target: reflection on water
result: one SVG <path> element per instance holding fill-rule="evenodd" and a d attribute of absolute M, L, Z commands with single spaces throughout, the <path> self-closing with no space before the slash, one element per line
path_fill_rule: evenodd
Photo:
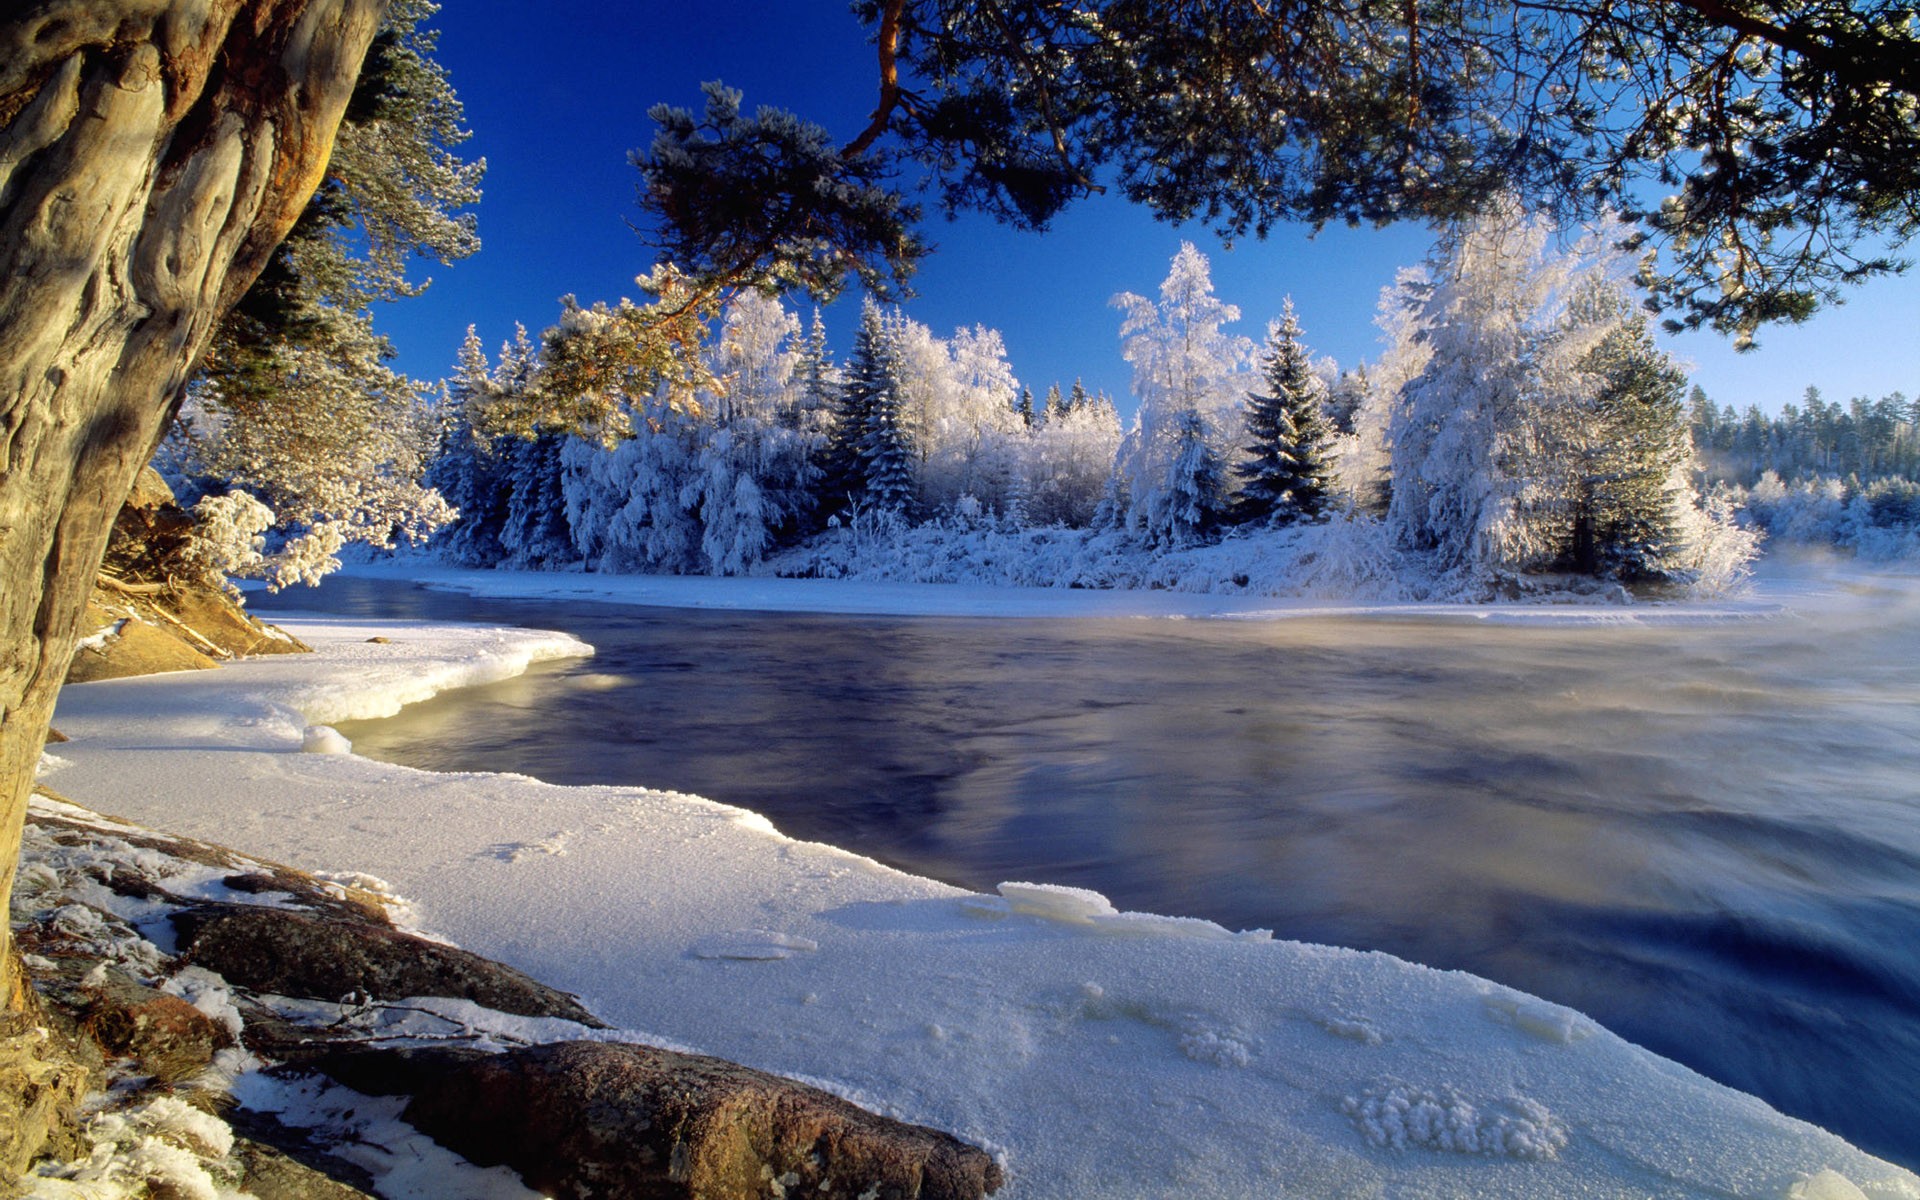
<path fill-rule="evenodd" d="M 971 887 L 1029 878 L 1096 888 L 1126 908 L 1195 916 L 1472 971 L 1579 1008 L 1627 1037 L 1913 1167 L 1920 1160 L 1920 798 L 1920 610 L 1900 591 L 1860 598 L 1848 612 L 1708 627 L 1555 629 L 1357 620 L 1230 622 L 877 619 L 489 602 L 346 578 L 257 607 L 314 607 L 372 616 L 483 620 L 569 629 L 599 647 L 599 656 L 414 707 L 395 719 L 343 728 L 359 752 L 426 768 L 521 771 L 555 783 L 633 783 L 692 792 L 765 812 L 782 829 Z"/>

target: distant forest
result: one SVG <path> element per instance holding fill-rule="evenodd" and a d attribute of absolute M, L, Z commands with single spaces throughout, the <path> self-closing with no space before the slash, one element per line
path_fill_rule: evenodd
<path fill-rule="evenodd" d="M 1692 433 L 1705 483 L 1752 488 L 1769 470 L 1787 484 L 1820 479 L 1852 480 L 1860 486 L 1882 479 L 1920 480 L 1920 403 L 1897 391 L 1876 401 L 1860 396 L 1845 403 L 1825 401 L 1817 387 L 1808 387 L 1800 404 L 1787 404 L 1778 416 L 1769 416 L 1753 405 L 1743 412 L 1720 406 L 1696 386 L 1690 401 Z"/>

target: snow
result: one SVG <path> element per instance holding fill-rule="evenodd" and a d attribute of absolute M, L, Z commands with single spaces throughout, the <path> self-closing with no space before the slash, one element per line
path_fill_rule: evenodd
<path fill-rule="evenodd" d="M 1228 593 L 1138 589 L 1092 589 L 761 577 L 733 578 L 662 575 L 626 575 L 453 568 L 412 561 L 356 564 L 342 572 L 349 576 L 411 580 L 431 589 L 506 599 L 568 600 L 652 607 L 856 615 L 1031 618 L 1149 618 L 1254 620 L 1344 618 L 1531 624 L 1678 624 L 1773 617 L 1785 611 L 1784 599 L 1767 588 L 1736 598 L 1622 606 L 1602 599 L 1534 604 L 1375 603 Z"/>
<path fill-rule="evenodd" d="M 564 634 L 332 619 L 286 622 L 317 654 L 249 660 L 223 670 L 72 686 L 61 697 L 65 793 L 100 809 L 302 867 L 369 873 L 417 905 L 418 919 L 439 933 L 575 993 L 621 1032 L 592 1035 L 691 1047 L 816 1083 L 881 1112 L 946 1129 L 995 1153 L 1008 1169 L 1007 1198 L 1464 1195 L 1474 1197 L 1920 1197 L 1920 1179 L 1612 1035 L 1580 1015 L 1464 973 L 1435 971 L 1379 954 L 1285 942 L 1208 924 L 1119 912 L 1099 893 L 1020 882 L 983 897 L 778 833 L 764 818 L 698 798 L 635 787 L 553 787 L 519 775 L 433 774 L 341 755 L 299 753 L 310 725 L 395 711 L 406 702 L 588 649 Z M 354 1112 L 398 1195 L 445 1195 L 448 1165 L 411 1157 L 433 1150 L 358 1096 L 293 1087 L 243 1099 L 301 1119 Z M 568 1023 L 479 1014 L 453 1001 L 415 1001 L 365 1015 L 428 1035 L 436 1023 L 495 1022 L 501 1042 L 588 1036 Z M 684 601 L 719 581 L 486 576 L 488 583 L 633 588 Z M 462 1181 L 461 1195 L 524 1194 L 499 1177 Z M 752 591 L 775 580 L 733 581 L 762 604 L 782 598 Z M 557 846 L 565 851 L 502 855 L 501 846 Z M 210 987 L 194 997 L 217 1010 L 223 999 Z"/>

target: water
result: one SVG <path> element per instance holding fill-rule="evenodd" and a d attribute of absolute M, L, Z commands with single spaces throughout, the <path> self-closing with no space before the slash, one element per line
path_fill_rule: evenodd
<path fill-rule="evenodd" d="M 758 810 L 791 835 L 836 843 L 908 870 L 979 889 L 1019 878 L 1094 887 L 1125 908 L 1199 917 L 1471 971 L 1578 1008 L 1635 1041 L 1911 1167 L 1920 1167 L 1920 679 L 1920 592 L 1891 583 L 1800 618 L 1669 628 L 1549 628 L 1335 619 L 1270 623 L 843 618 L 478 600 L 379 581 L 340 579 L 255 606 L 317 608 L 371 616 L 475 620 L 569 629 L 597 646 L 598 656 L 421 704 L 390 720 L 343 728 L 360 753 L 430 769 L 513 770 L 558 783 L 632 783 L 687 791 Z"/>

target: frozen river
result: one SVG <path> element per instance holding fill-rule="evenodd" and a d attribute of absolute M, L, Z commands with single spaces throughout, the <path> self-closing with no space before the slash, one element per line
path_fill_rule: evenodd
<path fill-rule="evenodd" d="M 1908 1166 L 1920 1165 L 1920 622 L 1920 584 L 1870 583 L 1786 617 L 1705 625 L 1528 627 L 1414 620 L 1304 618 L 1274 622 L 892 618 L 740 613 L 476 599 L 385 580 L 339 578 L 253 606 L 520 624 L 569 630 L 597 646 L 598 656 L 416 705 L 397 718 L 343 729 L 360 753 L 424 768 L 521 771 L 555 783 L 629 783 L 686 791 L 761 811 L 790 835 L 832 842 L 915 872 L 982 889 L 1011 878 L 1084 885 L 1126 908 L 1194 916 L 1471 971 L 1583 1010 L 1625 1036 Z"/>

